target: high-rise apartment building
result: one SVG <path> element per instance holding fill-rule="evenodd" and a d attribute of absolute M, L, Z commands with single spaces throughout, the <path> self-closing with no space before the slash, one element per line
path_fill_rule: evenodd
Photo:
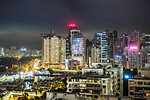
<path fill-rule="evenodd" d="M 91 50 L 91 55 L 92 57 L 91 56 L 92 63 L 100 63 L 100 49 L 96 47 L 93 46 Z"/>
<path fill-rule="evenodd" d="M 43 41 L 42 48 L 42 60 L 43 64 L 44 64 L 48 63 L 46 64 L 60 63 L 64 63 L 66 58 L 66 40 L 59 36 L 56 36 L 52 34 L 42 34 Z"/>

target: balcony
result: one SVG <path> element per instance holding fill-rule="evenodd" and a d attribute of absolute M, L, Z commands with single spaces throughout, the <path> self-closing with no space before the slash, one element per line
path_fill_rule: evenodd
<path fill-rule="evenodd" d="M 86 89 L 91 90 L 103 90 L 99 87 L 86 87 Z"/>

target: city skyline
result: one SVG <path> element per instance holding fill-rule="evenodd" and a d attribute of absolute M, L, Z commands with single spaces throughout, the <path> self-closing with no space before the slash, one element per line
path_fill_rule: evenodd
<path fill-rule="evenodd" d="M 72 22 L 76 23 L 79 28 L 81 29 L 81 33 L 85 35 L 86 38 L 88 38 L 92 39 L 95 33 L 102 30 L 108 29 L 113 30 L 117 30 L 119 34 L 120 33 L 125 33 L 130 34 L 133 30 L 137 30 L 141 32 L 148 32 L 150 31 L 148 27 L 150 24 L 148 23 L 150 14 L 149 13 L 149 5 L 148 5 L 150 1 L 146 0 L 131 0 L 122 1 L 116 0 L 97 0 L 93 1 L 87 0 L 78 1 L 80 0 L 72 1 L 74 0 L 69 0 L 57 1 L 59 0 L 51 1 L 43 1 L 39 0 L 33 1 L 28 2 L 24 0 L 20 2 L 19 0 L 11 1 L 6 1 L 2 0 L 1 2 L 0 0 L 0 14 L 1 12 L 0 21 L 0 46 L 3 47 L 10 47 L 11 45 L 15 45 L 18 47 L 37 48 L 41 49 L 41 39 L 40 34 L 44 32 L 48 32 L 52 29 L 54 29 L 57 34 L 61 36 L 67 36 L 68 29 L 67 28 L 68 23 Z"/>
<path fill-rule="evenodd" d="M 149 29 L 150 23 L 150 5 L 150 0 L 29 0 L 31 1 L 23 0 L 14 0 L 10 1 L 6 0 L 1 0 L 0 3 L 0 100 L 76 100 L 150 100 L 150 27 Z"/>

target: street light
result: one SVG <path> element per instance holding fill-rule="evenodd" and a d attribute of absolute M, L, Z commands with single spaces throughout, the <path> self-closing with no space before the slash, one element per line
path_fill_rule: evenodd
<path fill-rule="evenodd" d="M 129 79 L 129 75 L 125 75 L 125 79 Z"/>
<path fill-rule="evenodd" d="M 118 56 L 116 53 L 115 58 L 119 58 L 119 54 Z"/>

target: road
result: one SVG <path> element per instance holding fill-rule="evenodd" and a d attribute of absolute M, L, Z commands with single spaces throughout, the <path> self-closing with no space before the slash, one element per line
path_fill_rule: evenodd
<path fill-rule="evenodd" d="M 10 81 L 14 81 L 14 80 L 19 78 L 19 76 L 23 76 L 24 77 L 28 74 L 24 72 L 19 72 L 21 73 L 17 72 L 20 74 L 10 76 L 6 76 L 0 77 L 0 81 L 4 82 L 7 81 L 5 82 Z M 40 61 L 39 59 L 33 59 L 33 60 L 29 62 L 27 68 L 28 66 L 27 70 L 29 67 L 32 67 L 32 69 L 39 69 L 39 66 L 38 68 Z M 22 91 L 18 92 L 15 91 L 11 91 L 7 93 L 2 99 L 3 100 L 9 100 L 9 97 L 12 95 L 24 95 L 22 94 L 26 93 Z M 27 93 L 28 93 L 30 97 L 30 95 L 34 96 L 40 96 L 43 94 L 39 94 L 35 95 L 37 94 L 34 92 L 26 92 Z M 27 71 L 28 73 L 28 70 Z"/>
<path fill-rule="evenodd" d="M 42 94 L 38 93 L 37 94 L 34 92 L 29 92 L 17 91 L 13 92 L 15 91 L 13 91 L 8 93 L 1 99 L 4 100 L 9 100 L 10 96 L 13 95 L 22 95 L 26 93 L 28 93 L 29 96 L 42 96 Z"/>
<path fill-rule="evenodd" d="M 32 61 L 31 62 L 30 66 L 34 69 L 39 69 L 39 66 L 38 68 L 40 61 L 39 59 L 35 59 Z"/>
<path fill-rule="evenodd" d="M 38 67 L 40 62 L 40 61 L 41 60 L 36 60 L 33 66 L 33 68 L 38 69 L 40 68 Z"/>

